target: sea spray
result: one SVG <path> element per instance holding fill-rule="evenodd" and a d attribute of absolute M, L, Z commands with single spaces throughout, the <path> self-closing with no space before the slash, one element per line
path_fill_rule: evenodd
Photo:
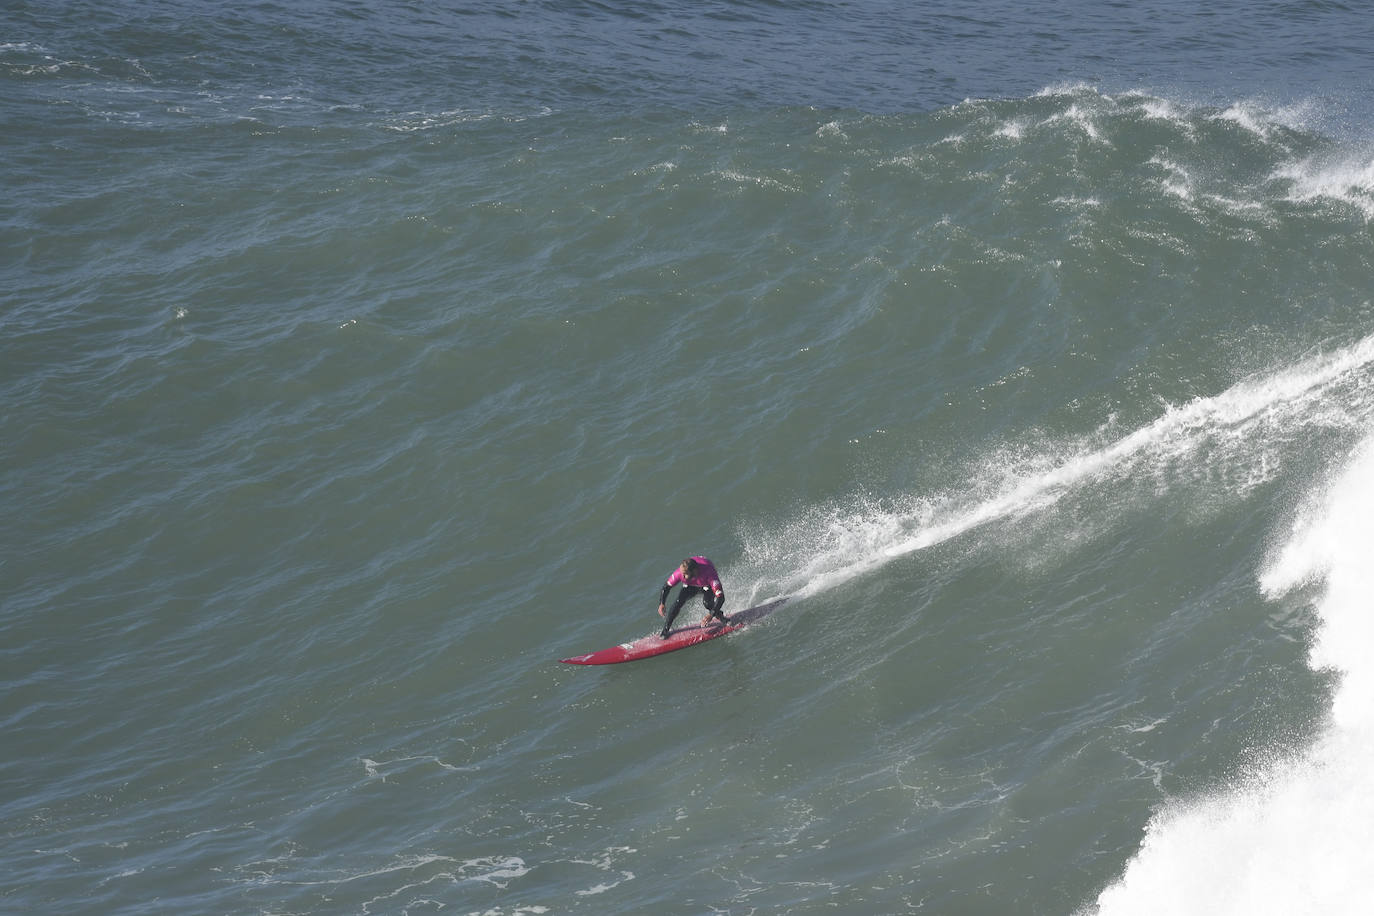
<path fill-rule="evenodd" d="M 1158 493 L 1181 486 L 1197 488 L 1199 507 L 1245 495 L 1279 475 L 1288 460 L 1307 453 L 1303 444 L 1314 429 L 1359 429 L 1374 412 L 1374 393 L 1364 381 L 1374 358 L 1374 335 L 1342 347 L 1316 353 L 1283 370 L 1249 377 L 1217 395 L 1166 408 L 1156 420 L 1123 436 L 1109 423 L 1089 437 L 1041 451 L 1013 445 L 988 455 L 962 487 L 938 494 L 883 501 L 866 496 L 798 512 L 790 522 L 774 528 L 755 523 L 741 528 L 746 553 L 738 574 L 751 584 L 754 598 L 777 593 L 808 595 L 850 580 L 905 555 L 929 548 L 991 525 L 1009 523 L 1035 515 L 1084 490 L 1110 486 L 1116 495 L 1109 501 L 1114 513 L 1127 500 L 1152 500 Z"/>

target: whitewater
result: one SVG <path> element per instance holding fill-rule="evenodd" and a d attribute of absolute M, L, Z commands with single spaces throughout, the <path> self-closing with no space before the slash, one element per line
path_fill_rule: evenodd
<path fill-rule="evenodd" d="M 1274 533 L 1281 546 L 1270 566 L 1259 573 L 1263 589 L 1272 599 L 1298 588 L 1314 588 L 1317 623 L 1309 661 L 1314 668 L 1333 672 L 1337 680 L 1329 719 L 1314 747 L 1292 757 L 1257 761 L 1248 772 L 1237 773 L 1230 788 L 1204 797 L 1170 800 L 1148 825 L 1142 847 L 1119 882 L 1103 892 L 1094 911 L 1103 914 L 1198 912 L 1235 914 L 1357 913 L 1368 899 L 1371 852 L 1374 844 L 1374 680 L 1374 626 L 1369 610 L 1374 578 L 1374 437 L 1364 440 L 1328 486 L 1313 495 L 1289 530 Z"/>

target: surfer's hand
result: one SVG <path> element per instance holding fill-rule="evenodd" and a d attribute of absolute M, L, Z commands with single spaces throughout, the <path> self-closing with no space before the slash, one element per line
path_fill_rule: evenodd
<path fill-rule="evenodd" d="M 660 604 L 658 607 L 658 613 L 661 617 L 665 615 L 665 611 L 664 604 Z"/>

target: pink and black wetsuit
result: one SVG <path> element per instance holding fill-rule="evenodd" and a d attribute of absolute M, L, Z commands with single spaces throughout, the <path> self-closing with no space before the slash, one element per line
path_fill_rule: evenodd
<path fill-rule="evenodd" d="M 661 635 L 666 638 L 674 620 L 685 603 L 699 593 L 711 616 L 725 620 L 725 615 L 721 612 L 725 596 L 717 571 L 710 560 L 702 556 L 691 557 L 697 568 L 691 576 L 684 576 L 680 565 L 669 575 L 661 591 L 660 604 L 664 604 L 672 587 L 678 584 L 682 586 L 666 619 Z"/>

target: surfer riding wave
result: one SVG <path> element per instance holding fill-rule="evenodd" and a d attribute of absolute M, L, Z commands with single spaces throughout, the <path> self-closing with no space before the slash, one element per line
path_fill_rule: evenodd
<path fill-rule="evenodd" d="M 707 623 L 717 619 L 721 624 L 728 621 L 722 610 L 725 598 L 724 591 L 713 563 L 703 555 L 686 558 L 668 577 L 662 588 L 658 610 L 659 616 L 665 616 L 665 606 L 668 594 L 675 585 L 682 585 L 671 609 L 666 615 L 666 620 L 660 636 L 664 639 L 668 637 L 674 620 L 686 602 L 700 594 L 708 612 Z"/>

